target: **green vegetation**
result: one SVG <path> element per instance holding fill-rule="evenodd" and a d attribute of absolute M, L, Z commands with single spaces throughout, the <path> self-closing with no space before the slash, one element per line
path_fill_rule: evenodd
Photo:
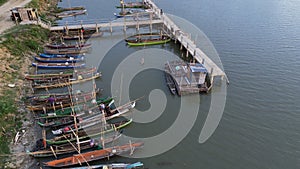
<path fill-rule="evenodd" d="M 10 150 L 8 146 L 11 141 L 13 138 L 16 132 L 21 126 L 18 117 L 17 108 L 14 99 L 16 95 L 15 91 L 11 90 L 6 90 L 0 97 L 0 154 L 9 154 Z M 0 157 L 0 164 L 4 164 L 5 162 L 5 158 L 1 156 Z"/>
<path fill-rule="evenodd" d="M 8 1 L 6 0 L 0 0 L 0 6 L 4 4 L 4 3 Z"/>
<path fill-rule="evenodd" d="M 25 25 L 21 25 L 14 27 L 10 32 L 3 36 L 5 40 L 0 45 L 1 48 L 1 45 L 5 46 L 10 52 L 12 55 L 16 56 L 16 59 L 22 59 L 19 57 L 23 57 L 26 54 L 30 52 L 37 52 L 35 53 L 41 52 L 43 48 L 43 44 L 48 40 L 49 30 L 44 29 L 39 26 Z"/>

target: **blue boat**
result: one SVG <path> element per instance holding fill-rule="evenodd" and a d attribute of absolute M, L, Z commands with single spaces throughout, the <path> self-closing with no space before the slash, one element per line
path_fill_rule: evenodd
<path fill-rule="evenodd" d="M 41 53 L 39 56 L 43 58 L 67 58 L 71 57 L 76 58 L 80 58 L 85 55 L 74 55 L 60 54 L 51 54 Z"/>
<path fill-rule="evenodd" d="M 143 163 L 139 162 L 133 164 L 119 163 L 108 164 L 92 165 L 88 166 L 76 167 L 68 168 L 71 169 L 102 169 L 106 168 L 111 169 L 134 169 L 143 167 Z"/>
<path fill-rule="evenodd" d="M 37 57 L 34 57 L 36 61 L 46 63 L 67 63 L 65 62 L 72 63 L 80 62 L 84 61 L 85 57 L 84 59 L 84 56 L 83 56 L 79 58 L 72 58 L 74 57 L 65 58 L 61 57 L 63 58 L 44 58 L 36 56 Z"/>
<path fill-rule="evenodd" d="M 40 63 L 42 62 L 34 63 L 33 61 L 32 66 L 43 69 L 66 69 L 81 68 L 85 67 L 85 63 L 67 63 L 69 62 L 63 63 Z"/>

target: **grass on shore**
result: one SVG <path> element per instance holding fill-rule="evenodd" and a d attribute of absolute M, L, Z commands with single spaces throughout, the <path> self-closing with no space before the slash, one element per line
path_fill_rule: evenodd
<path fill-rule="evenodd" d="M 44 29 L 39 26 L 33 25 L 18 25 L 9 30 L 7 33 L 0 37 L 0 48 L 4 51 L 10 53 L 10 57 L 4 57 L 5 55 L 1 57 L 1 62 L 6 65 L 2 65 L 0 72 L 0 83 L 17 83 L 18 85 L 22 85 L 21 81 L 23 80 L 25 71 L 27 71 L 28 67 L 28 58 L 31 58 L 32 54 L 40 52 L 43 50 L 43 46 L 48 40 L 49 30 Z M 24 115 L 18 111 L 18 98 L 20 98 L 18 92 L 19 89 L 15 88 L 13 89 L 3 85 L 3 89 L 0 90 L 0 154 L 9 154 L 10 152 L 9 144 L 11 143 L 16 133 L 22 125 L 22 119 Z M 0 169 L 5 163 L 8 159 L 4 156 L 0 156 Z"/>
<path fill-rule="evenodd" d="M 16 56 L 16 59 L 22 59 L 22 57 L 30 52 L 34 52 L 37 53 L 42 52 L 43 48 L 43 44 L 48 40 L 49 30 L 41 28 L 40 26 L 32 25 L 19 25 L 11 29 L 10 32 L 5 35 L 4 36 L 4 40 L 0 46 L 2 45 L 7 48 L 12 55 Z"/>
<path fill-rule="evenodd" d="M 10 153 L 10 150 L 8 146 L 12 139 L 13 139 L 14 135 L 22 125 L 19 118 L 16 105 L 14 98 L 16 97 L 16 95 L 15 91 L 11 90 L 6 90 L 0 97 L 0 153 L 1 155 Z M 0 157 L 0 164 L 4 164 L 5 162 L 5 158 Z"/>
<path fill-rule="evenodd" d="M 0 6 L 4 4 L 4 3 L 8 1 L 6 0 L 0 0 Z"/>

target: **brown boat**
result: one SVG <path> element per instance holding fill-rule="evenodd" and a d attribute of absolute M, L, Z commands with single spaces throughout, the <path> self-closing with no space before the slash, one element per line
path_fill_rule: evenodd
<path fill-rule="evenodd" d="M 137 148 L 141 148 L 143 145 L 142 141 L 137 143 L 129 144 L 124 145 L 112 147 L 100 150 L 97 150 L 85 153 L 73 155 L 73 156 L 68 157 L 56 160 L 50 161 L 45 163 L 45 166 L 53 167 L 58 168 L 66 167 L 76 165 L 85 163 L 98 160 L 117 155 L 119 155 L 127 153 L 132 153 L 133 150 Z"/>
<path fill-rule="evenodd" d="M 42 140 L 42 139 L 38 141 L 37 142 L 37 146 L 36 150 L 31 151 L 27 151 L 27 155 L 28 154 L 34 157 L 49 157 L 54 156 L 71 153 L 76 152 L 75 148 L 73 148 L 79 146 L 77 145 L 79 144 L 74 142 L 72 146 L 70 143 L 68 143 L 61 145 L 54 145 L 50 147 L 46 148 L 44 148 L 42 143 L 38 143 L 43 141 Z M 80 147 L 80 150 L 95 149 L 100 149 L 104 148 L 100 145 L 103 144 L 105 144 L 104 145 L 112 142 L 120 138 L 122 134 L 118 132 L 116 132 L 116 133 L 109 136 L 104 137 L 106 138 L 98 137 L 100 138 L 90 139 L 86 140 L 79 143 Z"/>

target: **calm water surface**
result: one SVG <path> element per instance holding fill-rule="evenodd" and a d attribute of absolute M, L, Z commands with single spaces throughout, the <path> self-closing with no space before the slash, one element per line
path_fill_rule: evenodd
<path fill-rule="evenodd" d="M 211 138 L 203 144 L 198 144 L 198 138 L 207 115 L 211 97 L 210 94 L 201 96 L 200 108 L 197 120 L 195 125 L 182 142 L 168 152 L 154 157 L 142 159 L 131 159 L 117 158 L 113 161 L 143 161 L 148 168 L 175 169 L 187 168 L 192 169 L 207 168 L 216 169 L 248 168 L 293 169 L 300 168 L 300 89 L 299 85 L 300 65 L 300 1 L 296 0 L 201 0 L 193 0 L 187 1 L 173 0 L 171 5 L 168 0 L 154 0 L 166 12 L 183 18 L 191 22 L 205 33 L 213 43 L 219 54 L 225 71 L 229 77 L 230 83 L 227 89 L 227 98 L 225 110 L 220 124 Z M 136 106 L 139 111 L 146 111 L 151 106 L 147 98 L 152 90 L 159 89 L 165 92 L 168 100 L 168 106 L 160 118 L 148 124 L 141 124 L 135 123 L 124 132 L 134 136 L 139 135 L 145 136 L 154 135 L 167 129 L 175 119 L 178 112 L 172 105 L 178 104 L 179 97 L 171 97 L 165 84 L 162 71 L 149 70 L 144 72 L 140 72 L 131 83 L 130 95 L 132 99 L 145 95 L 146 99 Z M 88 62 L 97 62 L 103 58 L 99 68 L 103 74 L 103 78 L 97 81 L 97 85 L 104 89 L 103 95 L 111 95 L 123 98 L 122 91 L 115 90 L 111 92 L 111 76 L 124 56 L 139 50 L 139 48 L 128 48 L 122 40 L 124 36 L 122 32 L 111 35 L 106 33 L 104 37 L 93 41 L 93 51 L 90 55 L 99 58 Z M 74 0 L 61 2 L 60 6 L 71 6 L 85 5 L 89 15 L 77 17 L 76 19 L 113 18 L 113 14 L 117 10 L 113 7 L 118 4 L 117 0 L 111 1 L 101 0 L 95 1 L 89 0 L 83 1 Z M 155 47 L 155 48 L 170 51 L 177 55 L 181 54 L 173 43 Z M 115 44 L 114 50 L 107 49 L 111 44 Z M 122 78 L 125 82 L 127 75 L 123 74 Z M 94 65 L 100 64 L 90 63 Z M 125 98 L 122 102 L 126 102 Z"/>

